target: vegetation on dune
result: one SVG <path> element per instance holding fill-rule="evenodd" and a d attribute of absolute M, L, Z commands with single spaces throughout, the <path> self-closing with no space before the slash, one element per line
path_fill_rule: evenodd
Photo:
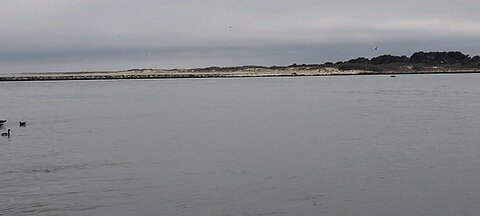
<path fill-rule="evenodd" d="M 457 51 L 443 52 L 425 52 L 421 51 L 415 53 L 409 57 L 405 56 L 383 55 L 371 58 L 360 57 L 346 61 L 340 61 L 335 63 L 327 62 L 323 64 L 294 64 L 287 66 L 273 66 L 269 67 L 259 66 L 216 67 L 212 67 L 195 69 L 191 70 L 196 72 L 209 71 L 215 71 L 222 72 L 246 70 L 264 69 L 277 70 L 286 70 L 290 69 L 305 70 L 328 68 L 335 68 L 342 71 L 355 70 L 360 70 L 377 72 L 392 71 L 418 71 L 441 70 L 457 70 L 476 69 L 480 68 L 480 56 L 470 56 Z"/>
<path fill-rule="evenodd" d="M 480 56 L 471 57 L 455 50 L 450 52 L 415 52 L 411 57 L 404 56 L 382 55 L 370 59 L 363 57 L 353 59 L 343 62 L 338 62 L 333 65 L 340 70 L 355 70 L 378 71 L 393 71 L 397 70 L 402 71 L 415 71 L 430 70 L 453 69 L 459 70 L 464 69 L 476 69 L 480 67 Z"/>

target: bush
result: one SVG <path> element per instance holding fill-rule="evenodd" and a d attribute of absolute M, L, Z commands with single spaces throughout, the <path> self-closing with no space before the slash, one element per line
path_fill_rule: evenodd
<path fill-rule="evenodd" d="M 385 55 L 381 55 L 383 56 L 377 56 L 379 57 L 372 58 L 370 62 L 373 64 L 384 64 L 395 63 L 399 63 L 408 62 L 408 57 L 404 56 L 398 57 L 400 56 Z"/>

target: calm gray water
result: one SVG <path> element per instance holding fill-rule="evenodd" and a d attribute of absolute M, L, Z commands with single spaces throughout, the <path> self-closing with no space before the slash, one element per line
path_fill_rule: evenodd
<path fill-rule="evenodd" d="M 391 77 L 382 76 L 210 79 L 91 81 L 29 82 L 0 83 L 0 118 L 8 119 L 7 127 L 12 129 L 12 137 L 0 137 L 0 215 L 179 215 L 196 216 L 275 215 L 390 216 L 414 215 L 477 216 L 480 210 L 480 75 L 420 75 Z M 17 121 L 27 121 L 27 128 L 18 128 Z"/>

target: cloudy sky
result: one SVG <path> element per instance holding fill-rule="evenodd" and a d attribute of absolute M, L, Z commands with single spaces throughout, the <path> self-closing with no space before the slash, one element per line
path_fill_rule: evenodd
<path fill-rule="evenodd" d="M 480 0 L 334 0 L 134 0 L 0 0 L 0 72 L 115 70 L 135 68 L 184 68 L 210 66 L 245 65 L 286 65 L 294 63 L 319 63 L 342 60 L 360 56 L 370 57 L 382 54 L 409 55 L 418 50 L 431 51 L 456 50 L 472 55 L 480 55 Z M 379 49 L 374 51 L 376 45 Z"/>

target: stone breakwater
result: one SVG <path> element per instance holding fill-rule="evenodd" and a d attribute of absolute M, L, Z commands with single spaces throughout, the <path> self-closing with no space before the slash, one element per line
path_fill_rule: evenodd
<path fill-rule="evenodd" d="M 61 80 L 97 80 L 120 79 L 157 79 L 180 78 L 221 78 L 244 77 L 271 77 L 294 76 L 314 76 L 338 74 L 340 71 L 317 70 L 313 71 L 308 70 L 303 71 L 293 70 L 258 70 L 258 69 L 235 71 L 206 71 L 182 70 L 178 69 L 176 70 L 141 70 L 109 72 L 84 72 L 62 73 L 22 73 L 0 74 L 0 81 L 38 81 Z M 361 71 L 346 71 L 341 73 L 345 75 L 352 75 L 359 74 Z"/>
<path fill-rule="evenodd" d="M 180 78 L 222 78 L 245 77 L 276 77 L 299 76 L 335 76 L 358 75 L 388 75 L 394 73 L 392 72 L 380 72 L 353 70 L 347 71 L 343 71 L 333 68 L 327 68 L 320 70 L 281 70 L 255 69 L 235 71 L 204 71 L 200 72 L 192 70 L 182 70 L 178 69 L 174 70 L 139 70 L 108 72 L 82 72 L 60 73 L 22 73 L 0 74 L 0 81 L 43 81 L 66 80 L 100 80 L 123 79 L 157 79 Z M 456 70 L 454 71 L 408 71 L 394 72 L 396 74 L 424 74 L 457 73 L 480 73 L 480 71 L 474 70 Z"/>

